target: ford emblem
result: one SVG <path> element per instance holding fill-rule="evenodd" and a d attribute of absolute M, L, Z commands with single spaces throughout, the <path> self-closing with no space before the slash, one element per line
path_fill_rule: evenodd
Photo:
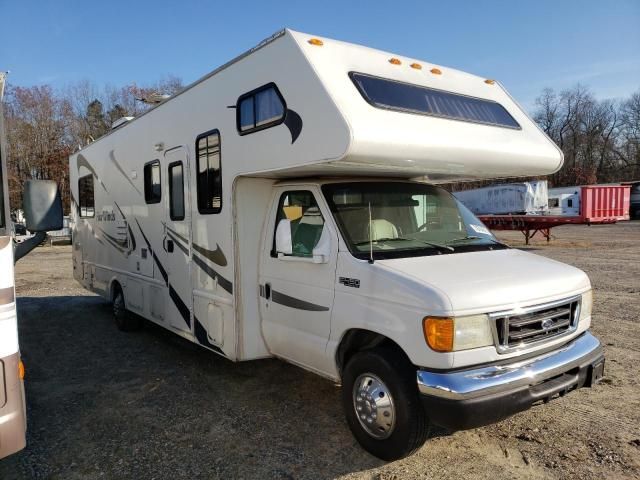
<path fill-rule="evenodd" d="M 546 319 L 542 321 L 541 325 L 544 330 L 547 330 L 551 328 L 555 325 L 555 322 L 551 319 Z"/>

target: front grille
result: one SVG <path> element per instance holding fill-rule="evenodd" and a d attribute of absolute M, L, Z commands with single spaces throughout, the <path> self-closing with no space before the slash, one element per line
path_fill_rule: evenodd
<path fill-rule="evenodd" d="M 491 315 L 495 322 L 494 334 L 498 350 L 502 352 L 525 347 L 570 333 L 576 328 L 579 316 L 581 296 L 551 303 L 505 312 L 501 312 Z"/>

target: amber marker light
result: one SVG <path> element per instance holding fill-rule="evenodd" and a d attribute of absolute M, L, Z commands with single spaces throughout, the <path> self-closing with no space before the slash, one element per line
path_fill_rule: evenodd
<path fill-rule="evenodd" d="M 486 79 L 484 82 L 487 84 L 492 85 L 496 84 L 495 83 L 495 80 L 490 79 Z"/>
<path fill-rule="evenodd" d="M 443 72 L 439 69 L 437 68 L 433 68 L 429 71 L 433 74 L 436 75 L 441 75 L 442 73 Z"/>
<path fill-rule="evenodd" d="M 417 70 L 421 70 L 423 66 L 418 63 L 413 63 L 409 66 L 412 68 Z"/>
<path fill-rule="evenodd" d="M 423 327 L 425 339 L 429 347 L 433 350 L 439 352 L 449 352 L 453 351 L 454 333 L 455 333 L 454 322 L 453 318 L 437 317 L 425 317 L 423 320 Z"/>
<path fill-rule="evenodd" d="M 319 46 L 323 46 L 323 41 L 317 38 L 313 38 L 309 40 L 308 39 L 308 43 L 312 45 Z"/>
<path fill-rule="evenodd" d="M 397 58 L 393 57 L 394 58 L 389 59 L 389 63 L 390 63 L 394 65 L 401 65 L 401 61 Z"/>
<path fill-rule="evenodd" d="M 18 375 L 21 380 L 24 380 L 25 376 L 25 368 L 24 364 L 21 359 L 18 364 Z"/>

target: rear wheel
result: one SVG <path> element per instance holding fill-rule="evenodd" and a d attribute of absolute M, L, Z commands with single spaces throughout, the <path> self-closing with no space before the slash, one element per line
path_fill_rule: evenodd
<path fill-rule="evenodd" d="M 141 328 L 142 324 L 141 319 L 128 311 L 125 303 L 124 295 L 120 286 L 116 286 L 113 301 L 113 314 L 115 322 L 119 330 L 128 332 L 138 330 Z"/>
<path fill-rule="evenodd" d="M 343 404 L 350 429 L 362 447 L 375 456 L 384 460 L 394 460 L 408 456 L 423 445 L 428 435 L 428 420 L 419 399 L 414 368 L 404 356 L 392 350 L 380 350 L 359 352 L 350 359 L 345 368 L 343 376 Z"/>

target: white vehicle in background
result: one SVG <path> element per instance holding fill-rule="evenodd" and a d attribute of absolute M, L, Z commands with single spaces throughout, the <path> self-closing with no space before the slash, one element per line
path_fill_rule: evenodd
<path fill-rule="evenodd" d="M 275 356 L 342 384 L 344 407 L 350 428 L 363 447 L 383 460 L 408 455 L 424 443 L 430 423 L 457 429 L 487 424 L 596 381 L 603 375 L 604 358 L 599 341 L 588 332 L 591 320 L 591 285 L 581 270 L 500 244 L 469 210 L 435 183 L 473 179 L 548 174 L 560 169 L 563 155 L 497 82 L 440 66 L 363 47 L 285 30 L 221 67 L 138 118 L 121 122 L 110 133 L 70 157 L 74 276 L 82 285 L 112 301 L 117 326 L 123 331 L 138 328 L 142 317 L 235 362 Z"/>
<path fill-rule="evenodd" d="M 32 237 L 14 246 L 9 208 L 8 183 L 2 105 L 5 75 L 0 72 L 0 459 L 20 450 L 25 447 L 26 415 L 23 380 L 24 376 L 24 366 L 20 358 L 18 334 L 14 274 L 14 262 L 25 255 L 44 239 L 46 230 L 54 230 L 60 228 L 62 223 L 62 211 L 60 199 L 55 182 L 45 181 L 29 181 L 25 187 L 24 199 L 27 228 L 37 233 Z"/>

